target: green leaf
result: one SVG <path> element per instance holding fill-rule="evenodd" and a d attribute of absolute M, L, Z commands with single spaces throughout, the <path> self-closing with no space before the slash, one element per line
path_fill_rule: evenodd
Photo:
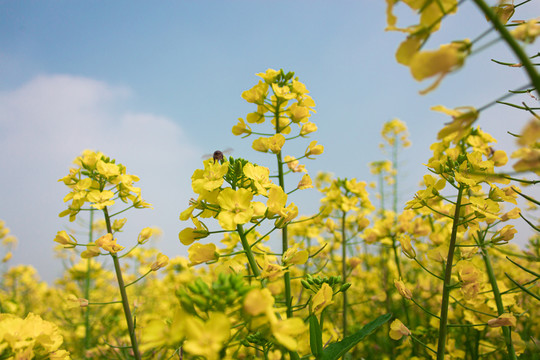
<path fill-rule="evenodd" d="M 381 316 L 369 323 L 360 330 L 344 339 L 342 341 L 331 344 L 326 348 L 324 349 L 323 353 L 322 360 L 337 360 L 345 354 L 357 344 L 366 337 L 371 334 L 381 326 L 390 320 L 393 314 L 389 313 Z"/>
<path fill-rule="evenodd" d="M 309 318 L 310 341 L 310 345 L 312 353 L 316 358 L 316 359 L 320 359 L 323 352 L 322 345 L 322 334 L 319 322 L 316 316 L 312 314 Z"/>

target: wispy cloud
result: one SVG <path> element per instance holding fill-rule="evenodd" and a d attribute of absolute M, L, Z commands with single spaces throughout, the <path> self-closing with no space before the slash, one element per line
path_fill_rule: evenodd
<path fill-rule="evenodd" d="M 128 215 L 127 229 L 119 241 L 131 241 L 144 226 L 160 226 L 164 231 L 165 239 L 159 246 L 172 255 L 185 251 L 177 241 L 177 233 L 182 225 L 178 221 L 179 212 L 187 206 L 187 200 L 191 196 L 190 177 L 193 170 L 198 164 L 201 151 L 191 143 L 177 121 L 159 115 L 132 111 L 128 106 L 132 93 L 129 88 L 111 85 L 94 79 L 65 75 L 46 75 L 37 77 L 13 90 L 0 92 L 0 177 L 1 181 L 0 192 L 1 205 L 0 218 L 5 220 L 20 241 L 19 247 L 14 254 L 13 263 L 33 263 L 45 278 L 50 279 L 58 275 L 60 265 L 50 266 L 58 261 L 52 259 L 53 238 L 56 232 L 65 228 L 67 220 L 58 218 L 57 214 L 65 208 L 62 199 L 69 190 L 56 181 L 67 173 L 73 159 L 86 148 L 99 150 L 127 166 L 128 172 L 139 175 L 143 198 L 154 205 L 154 210 L 140 210 Z"/>

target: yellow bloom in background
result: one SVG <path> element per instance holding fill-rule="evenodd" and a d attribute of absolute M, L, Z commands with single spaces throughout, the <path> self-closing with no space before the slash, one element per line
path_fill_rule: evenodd
<path fill-rule="evenodd" d="M 333 291 L 331 287 L 327 283 L 323 283 L 321 287 L 317 293 L 313 296 L 311 303 L 311 309 L 312 313 L 318 316 L 327 307 L 333 303 Z"/>
<path fill-rule="evenodd" d="M 183 346 L 186 351 L 191 354 L 205 357 L 206 360 L 215 360 L 220 359 L 220 352 L 224 344 L 230 338 L 230 323 L 228 318 L 224 313 L 211 313 L 207 321 L 191 316 L 186 319 L 185 329 L 186 339 Z"/>
<path fill-rule="evenodd" d="M 273 307 L 275 300 L 271 293 L 267 288 L 261 289 L 253 289 L 245 296 L 243 308 L 246 313 L 252 316 L 256 316 L 264 314 L 273 314 Z M 272 317 L 272 315 L 269 316 Z"/>
<path fill-rule="evenodd" d="M 0 314 L 0 339 L 2 339 L 0 349 L 14 355 L 11 359 L 21 359 L 46 358 L 52 353 L 56 353 L 56 359 L 70 359 L 69 353 L 59 349 L 63 342 L 63 338 L 58 328 L 55 324 L 44 320 L 38 315 L 29 312 L 25 319 L 9 314 Z"/>
<path fill-rule="evenodd" d="M 244 224 L 250 221 L 254 213 L 251 203 L 253 196 L 252 192 L 243 188 L 236 190 L 229 188 L 225 188 L 218 196 L 217 201 L 221 209 L 217 217 L 221 227 L 225 230 L 235 230 L 238 224 Z"/>
<path fill-rule="evenodd" d="M 219 258 L 215 244 L 210 243 L 205 245 L 198 243 L 194 243 L 188 250 L 189 258 L 190 262 L 190 266 L 197 265 L 206 262 L 216 260 Z"/>
<path fill-rule="evenodd" d="M 395 319 L 390 326 L 389 336 L 394 340 L 399 340 L 404 336 L 412 335 L 410 331 L 399 319 Z"/>
<path fill-rule="evenodd" d="M 520 25 L 510 32 L 515 38 L 526 43 L 532 43 L 535 41 L 536 37 L 540 35 L 540 25 L 536 19 L 532 19 Z"/>
<path fill-rule="evenodd" d="M 98 239 L 96 240 L 95 244 L 106 251 L 108 251 L 112 253 L 116 253 L 121 250 L 125 248 L 124 247 L 119 245 L 116 243 L 117 239 L 113 239 L 113 234 L 109 233 L 102 236 Z"/>
<path fill-rule="evenodd" d="M 296 351 L 298 347 L 298 342 L 297 338 L 303 333 L 307 330 L 307 327 L 301 318 L 295 317 L 277 321 L 272 324 L 272 333 L 275 339 L 282 345 L 286 348 L 291 351 Z"/>

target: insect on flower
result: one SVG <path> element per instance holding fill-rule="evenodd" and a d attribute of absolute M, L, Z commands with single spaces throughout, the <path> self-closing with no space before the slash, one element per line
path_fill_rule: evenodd
<path fill-rule="evenodd" d="M 227 148 L 227 149 L 222 151 L 220 150 L 216 150 L 212 155 L 208 154 L 203 155 L 203 158 L 209 158 L 211 155 L 215 163 L 217 161 L 219 161 L 221 164 L 224 160 L 224 156 L 227 154 L 231 153 L 233 150 L 232 148 Z"/>

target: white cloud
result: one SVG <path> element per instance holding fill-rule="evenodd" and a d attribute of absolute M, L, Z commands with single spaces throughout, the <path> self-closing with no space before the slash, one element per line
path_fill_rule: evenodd
<path fill-rule="evenodd" d="M 59 219 L 57 214 L 65 208 L 62 199 L 69 189 L 56 181 L 67 173 L 73 159 L 87 148 L 102 151 L 127 167 L 127 172 L 139 175 L 143 198 L 154 205 L 154 210 L 139 210 L 126 213 L 128 223 L 126 231 L 118 241 L 132 242 L 139 230 L 146 226 L 158 226 L 164 230 L 164 238 L 158 246 L 164 252 L 171 255 L 186 252 L 177 239 L 177 233 L 183 225 L 178 220 L 179 212 L 187 206 L 187 200 L 191 196 L 190 177 L 194 168 L 199 164 L 201 151 L 195 148 L 179 125 L 171 119 L 153 114 L 132 112 L 127 107 L 131 93 L 128 88 L 116 86 L 88 78 L 65 75 L 38 76 L 15 90 L 0 92 L 0 177 L 1 181 L 0 192 L 1 206 L 0 215 L 20 241 L 12 262 L 33 264 L 44 278 L 50 280 L 59 274 L 60 262 L 52 257 L 53 239 L 55 232 L 71 225 L 65 218 Z"/>

